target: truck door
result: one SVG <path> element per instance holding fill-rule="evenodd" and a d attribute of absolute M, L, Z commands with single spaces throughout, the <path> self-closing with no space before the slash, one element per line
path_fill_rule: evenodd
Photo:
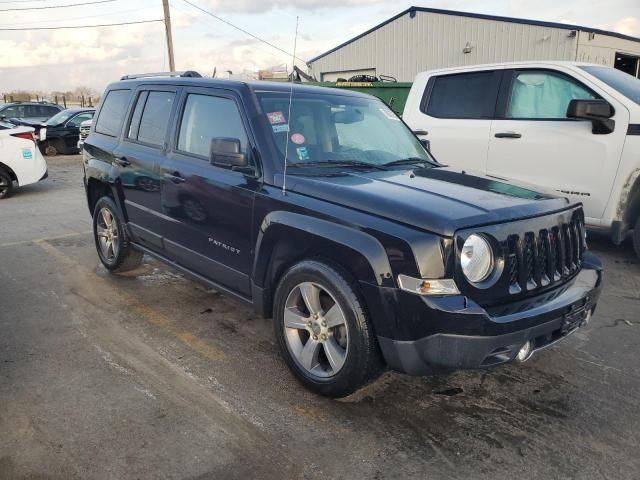
<path fill-rule="evenodd" d="M 502 69 L 485 71 L 475 71 L 434 76 L 428 80 L 424 94 L 418 110 L 416 105 L 412 105 L 411 113 L 405 119 L 414 131 L 427 131 L 426 135 L 419 135 L 421 139 L 430 140 L 430 150 L 439 162 L 459 168 L 484 173 L 486 166 L 490 129 L 495 110 Z"/>
<path fill-rule="evenodd" d="M 136 91 L 134 104 L 129 122 L 125 127 L 123 140 L 114 151 L 114 163 L 119 171 L 119 176 L 123 190 L 130 231 L 138 242 L 147 247 L 157 251 L 163 250 L 162 233 L 164 224 L 162 214 L 160 191 L 160 165 L 166 154 L 168 127 L 176 101 L 177 89 L 173 87 L 145 86 Z"/>
<path fill-rule="evenodd" d="M 234 169 L 211 164 L 209 156 L 212 138 L 239 139 L 241 151 L 251 158 L 252 149 L 245 118 L 239 99 L 229 91 L 206 88 L 190 88 L 184 90 L 175 134 L 172 141 L 173 149 L 161 165 L 161 185 L 162 205 L 165 216 L 164 242 L 168 255 L 178 263 L 231 290 L 246 296 L 250 291 L 250 275 L 253 255 L 252 214 L 255 192 L 260 187 L 255 168 Z"/>
<path fill-rule="evenodd" d="M 572 99 L 586 99 L 603 98 L 601 94 L 567 73 L 546 69 L 506 70 L 500 94 L 497 116 L 491 126 L 487 167 L 487 173 L 498 177 L 518 180 L 542 187 L 583 203 L 588 223 L 595 224 L 602 216 L 607 203 L 620 159 L 629 120 L 629 113 L 622 105 L 609 98 L 604 98 L 615 107 L 615 130 L 608 134 L 593 134 L 591 122 L 567 118 L 566 114 L 569 103 Z"/>

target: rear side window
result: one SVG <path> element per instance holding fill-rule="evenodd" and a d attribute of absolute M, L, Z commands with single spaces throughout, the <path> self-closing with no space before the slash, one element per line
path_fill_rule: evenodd
<path fill-rule="evenodd" d="M 120 132 L 126 112 L 128 102 L 131 90 L 110 90 L 104 101 L 98 118 L 96 123 L 95 132 L 114 137 L 118 136 Z"/>
<path fill-rule="evenodd" d="M 175 96 L 175 93 L 163 91 L 149 91 L 147 92 L 141 92 L 137 100 L 128 134 L 128 138 L 144 143 L 156 146 L 163 146 L 165 141 L 166 133 Z"/>
<path fill-rule="evenodd" d="M 489 71 L 485 72 L 474 72 L 434 77 L 432 85 L 428 85 L 426 92 L 430 91 L 426 111 L 428 115 L 439 118 L 464 119 L 489 119 L 494 116 L 501 75 L 501 71 Z"/>
<path fill-rule="evenodd" d="M 178 150 L 208 158 L 211 141 L 215 137 L 234 138 L 239 139 L 242 153 L 247 152 L 247 137 L 238 108 L 234 100 L 227 98 L 195 94 L 189 94 L 185 106 L 178 139 Z"/>

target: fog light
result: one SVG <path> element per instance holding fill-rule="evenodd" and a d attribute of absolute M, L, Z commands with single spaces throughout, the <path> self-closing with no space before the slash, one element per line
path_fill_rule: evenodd
<path fill-rule="evenodd" d="M 531 356 L 532 352 L 532 345 L 531 341 L 527 341 L 521 348 L 518 352 L 518 353 L 516 357 L 517 361 L 522 362 L 526 361 Z"/>

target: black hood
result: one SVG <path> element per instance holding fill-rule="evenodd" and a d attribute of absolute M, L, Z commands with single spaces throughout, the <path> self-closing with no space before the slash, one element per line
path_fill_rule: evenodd
<path fill-rule="evenodd" d="M 502 179 L 458 171 L 448 167 L 388 171 L 352 172 L 334 175 L 289 175 L 289 190 L 326 200 L 446 236 L 451 236 L 460 229 L 542 215 L 569 207 L 569 201 L 565 198 L 545 194 Z"/>

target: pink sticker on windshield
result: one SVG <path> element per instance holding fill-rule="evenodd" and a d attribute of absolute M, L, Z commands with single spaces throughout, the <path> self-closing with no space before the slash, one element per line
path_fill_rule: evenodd
<path fill-rule="evenodd" d="M 305 143 L 305 138 L 302 134 L 298 133 L 293 133 L 295 134 L 291 135 L 291 141 L 295 144 L 301 145 L 301 144 Z"/>
<path fill-rule="evenodd" d="M 267 116 L 269 121 L 271 125 L 275 125 L 285 123 L 285 118 L 283 113 L 278 111 L 279 112 L 271 112 L 267 113 Z"/>

